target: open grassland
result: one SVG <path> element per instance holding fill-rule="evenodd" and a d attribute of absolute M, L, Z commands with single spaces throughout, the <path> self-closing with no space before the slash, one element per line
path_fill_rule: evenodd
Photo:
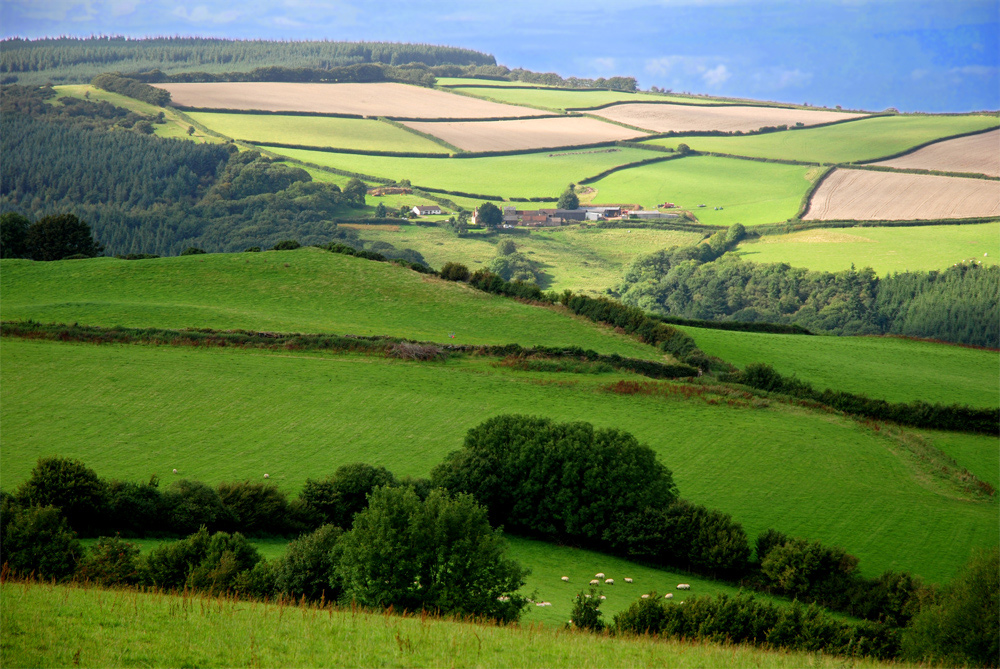
<path fill-rule="evenodd" d="M 942 137 L 994 127 L 1000 124 L 1000 118 L 993 115 L 934 116 L 899 116 L 876 117 L 818 128 L 805 128 L 759 135 L 736 137 L 692 137 L 649 140 L 648 143 L 675 148 L 680 141 L 686 143 L 695 151 L 726 153 L 735 155 L 833 164 L 878 159 Z"/>
<path fill-rule="evenodd" d="M 57 93 L 57 99 L 63 97 L 71 97 L 89 100 L 95 102 L 105 101 L 116 106 L 147 116 L 156 117 L 160 112 L 164 113 L 165 124 L 154 124 L 154 134 L 160 137 L 185 139 L 198 142 L 218 143 L 225 140 L 196 130 L 192 135 L 188 134 L 189 123 L 183 118 L 182 114 L 169 107 L 160 107 L 122 95 L 97 88 L 91 85 L 62 85 L 53 87 Z"/>
<path fill-rule="evenodd" d="M 933 144 L 907 155 L 875 164 L 891 167 L 906 169 L 923 169 L 955 172 L 978 173 L 1000 178 L 1000 129 L 976 135 L 958 138 Z"/>
<path fill-rule="evenodd" d="M 556 111 L 564 111 L 570 109 L 588 109 L 604 105 L 622 102 L 684 102 L 690 104 L 712 105 L 720 102 L 714 100 L 645 93 L 631 93 L 623 91 L 591 90 L 551 88 L 516 88 L 488 87 L 454 87 L 452 90 L 502 103 L 550 109 Z"/>
<path fill-rule="evenodd" d="M 205 108 L 272 111 L 291 111 L 419 118 L 484 118 L 540 115 L 546 113 L 538 110 L 501 104 L 454 94 L 439 90 L 398 83 L 342 83 L 332 84 L 265 82 L 219 82 L 215 83 L 181 83 L 157 84 L 157 87 L 170 91 L 173 104 L 190 107 Z"/>
<path fill-rule="evenodd" d="M 948 404 L 958 403 L 981 407 L 1000 407 L 1000 388 L 997 383 L 997 373 L 1000 368 L 1000 352 L 893 337 L 862 336 L 856 337 L 784 335 L 683 327 L 703 350 L 741 367 L 753 362 L 769 363 L 782 374 L 795 376 L 811 383 L 819 390 L 829 388 L 863 394 L 893 402 L 907 402 L 918 400 Z"/>
<path fill-rule="evenodd" d="M 768 235 L 739 245 L 737 253 L 756 263 L 784 263 L 813 270 L 835 272 L 849 269 L 852 264 L 858 268 L 871 267 L 881 276 L 896 272 L 942 270 L 956 263 L 972 259 L 990 265 L 1000 263 L 1000 222 L 967 225 L 948 225 L 905 227 L 871 227 L 843 229 L 811 229 L 783 235 Z"/>
<path fill-rule="evenodd" d="M 496 254 L 496 243 L 503 239 L 511 239 L 520 251 L 537 264 L 541 286 L 546 290 L 600 293 L 618 284 L 626 265 L 639 255 L 671 247 L 695 244 L 702 239 L 702 234 L 650 229 L 603 229 L 576 225 L 553 228 L 544 228 L 517 235 L 470 235 L 460 238 L 442 228 L 405 225 L 391 227 L 358 225 L 357 229 L 363 238 L 387 242 L 401 248 L 411 248 L 420 252 L 433 267 L 440 267 L 447 261 L 462 262 L 473 270 L 485 267 Z"/>
<path fill-rule="evenodd" d="M 775 126 L 783 124 L 792 126 L 799 122 L 807 126 L 849 119 L 860 118 L 862 114 L 832 111 L 795 109 L 755 106 L 704 106 L 698 107 L 670 104 L 631 104 L 625 103 L 593 111 L 594 115 L 656 132 L 723 131 L 728 132 L 743 131 L 754 131 L 766 126 Z"/>
<path fill-rule="evenodd" d="M 405 125 L 421 132 L 433 135 L 457 147 L 470 152 L 499 151 L 551 148 L 632 139 L 643 137 L 644 133 L 591 118 L 577 117 L 528 119 L 475 122 L 407 122 Z"/>
<path fill-rule="evenodd" d="M 189 112 L 192 118 L 212 130 L 231 138 L 257 143 L 275 143 L 338 148 L 368 151 L 384 151 L 438 153 L 448 153 L 447 149 L 430 140 L 387 123 L 370 119 L 353 119 L 329 117 Z"/>
<path fill-rule="evenodd" d="M 835 169 L 813 193 L 804 220 L 902 220 L 986 217 L 1000 216 L 1000 181 L 977 179 L 851 169 Z"/>
<path fill-rule="evenodd" d="M 809 167 L 747 161 L 736 159 L 698 156 L 679 159 L 619 171 L 589 185 L 597 190 L 596 202 L 639 202 L 649 209 L 664 201 L 692 211 L 701 223 L 727 226 L 738 222 L 748 226 L 783 221 L 794 217 L 807 190 L 817 173 Z"/>
<path fill-rule="evenodd" d="M 573 345 L 632 357 L 661 358 L 658 350 L 564 311 L 528 305 L 398 267 L 308 248 L 294 251 L 236 254 L 213 254 L 135 261 L 107 258 L 39 264 L 29 261 L 4 261 L 0 278 L 3 296 L 2 318 L 110 326 L 237 329 L 366 335 L 386 335 L 446 343 L 471 344 Z"/>
<path fill-rule="evenodd" d="M 415 185 L 474 194 L 480 193 L 505 197 L 558 197 L 568 185 L 598 174 L 613 167 L 652 158 L 650 151 L 629 148 L 597 149 L 473 158 L 402 158 L 287 149 L 264 146 L 267 150 L 305 162 L 361 174 L 398 180 L 408 179 Z"/>
<path fill-rule="evenodd" d="M 871 576 L 890 568 L 910 570 L 936 582 L 953 577 L 974 548 L 1000 542 L 1000 518 L 996 501 L 970 501 L 934 473 L 937 468 L 916 458 L 894 429 L 875 430 L 837 415 L 782 405 L 754 406 L 696 392 L 697 387 L 660 383 L 667 395 L 618 395 L 601 389 L 627 374 L 580 375 L 516 372 L 475 358 L 420 364 L 346 355 L 141 346 L 104 346 L 4 339 L 0 351 L 0 418 L 4 427 L 4 448 L 0 453 L 0 484 L 8 491 L 25 479 L 38 456 L 55 454 L 82 460 L 105 476 L 141 481 L 177 468 L 180 476 L 207 481 L 258 480 L 263 476 L 294 494 L 308 477 L 320 477 L 347 463 L 363 461 L 387 467 L 398 475 L 424 476 L 451 451 L 459 448 L 468 429 L 497 414 L 524 413 L 627 430 L 654 449 L 673 475 L 683 497 L 734 514 L 752 538 L 768 527 L 843 547 L 860 557 L 863 572 Z M 996 439 L 980 437 L 968 448 L 996 450 Z"/>
<path fill-rule="evenodd" d="M 526 625 L 505 627 L 409 615 L 405 617 L 377 612 L 304 608 L 249 602 L 61 586 L 7 583 L 0 585 L 0 629 L 5 640 L 0 655 L 4 667 L 127 666 L 201 667 L 266 666 L 396 667 L 550 667 L 583 668 L 660 666 L 669 658 L 670 668 L 736 669 L 750 666 L 763 668 L 824 668 L 902 666 L 811 653 L 767 651 L 741 646 L 651 639 L 647 637 L 619 638 Z"/>

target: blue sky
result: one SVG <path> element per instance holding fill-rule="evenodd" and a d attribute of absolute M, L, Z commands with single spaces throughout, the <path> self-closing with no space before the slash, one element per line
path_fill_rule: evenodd
<path fill-rule="evenodd" d="M 1000 108 L 1000 0 L 575 0 L 508 0 L 482 3 L 445 0 L 407 2 L 340 0 L 192 0 L 0 0 L 0 23 L 4 36 L 38 37 L 64 35 L 120 34 L 129 36 L 190 35 L 238 38 L 364 40 L 419 42 L 466 47 L 492 53 L 502 65 L 583 77 L 634 75 L 643 89 L 653 85 L 675 90 L 877 110 L 893 107 L 906 111 L 963 111 Z"/>

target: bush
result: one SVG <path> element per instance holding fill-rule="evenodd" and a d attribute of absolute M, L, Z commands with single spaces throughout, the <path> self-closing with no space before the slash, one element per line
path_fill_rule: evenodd
<path fill-rule="evenodd" d="M 302 536 L 288 544 L 285 555 L 274 564 L 275 590 L 296 599 L 303 597 L 311 601 L 333 601 L 340 595 L 340 587 L 334 585 L 337 581 L 336 569 L 337 558 L 333 548 L 344 532 L 339 528 L 328 524 L 307 535 Z"/>
<path fill-rule="evenodd" d="M 261 247 L 259 246 L 253 246 L 246 248 L 244 252 L 248 252 L 257 253 L 261 252 Z"/>
<path fill-rule="evenodd" d="M 197 247 L 189 247 L 180 253 L 181 256 L 195 255 L 200 254 L 204 254 L 207 252 Z"/>
<path fill-rule="evenodd" d="M 296 240 L 284 240 L 277 243 L 273 246 L 272 250 L 278 251 L 285 250 L 292 250 L 300 248 L 300 243 Z"/>
<path fill-rule="evenodd" d="M 791 539 L 782 545 L 773 547 L 761 563 L 761 572 L 766 584 L 780 592 L 802 599 L 828 601 L 836 600 L 839 594 L 849 591 L 859 560 L 839 547 L 826 547 L 817 542 L 810 542 L 804 539 Z"/>
<path fill-rule="evenodd" d="M 216 490 L 201 482 L 182 479 L 173 483 L 162 495 L 162 506 L 164 519 L 169 528 L 179 534 L 188 534 L 197 530 L 202 526 L 213 529 L 226 521 L 226 511 Z"/>
<path fill-rule="evenodd" d="M 213 594 L 232 592 L 245 582 L 246 578 L 244 572 L 249 572 L 262 559 L 256 548 L 240 533 L 232 533 L 218 532 L 211 536 L 203 559 L 189 574 L 186 585 L 195 589 Z"/>
<path fill-rule="evenodd" d="M 581 592 L 576 595 L 571 612 L 570 624 L 584 630 L 599 632 L 605 628 L 605 624 L 602 619 L 603 613 L 600 609 L 600 592 L 591 586 L 588 593 Z"/>
<path fill-rule="evenodd" d="M 38 506 L 22 507 L 9 497 L 5 497 L 0 504 L 0 563 L 5 564 L 16 574 L 23 576 L 33 575 L 43 579 L 65 579 L 73 574 L 83 553 L 82 548 L 66 519 L 55 506 Z"/>
<path fill-rule="evenodd" d="M 344 528 L 351 527 L 354 516 L 368 506 L 367 496 L 377 487 L 397 484 L 394 475 L 383 467 L 370 465 L 363 463 L 355 463 L 339 467 L 333 475 L 323 480 L 317 481 L 308 478 L 299 497 L 317 513 L 322 523 L 328 523 Z"/>
<path fill-rule="evenodd" d="M 95 257 L 103 251 L 103 247 L 93 238 L 90 226 L 72 214 L 46 216 L 26 228 L 25 241 L 28 255 L 31 259 L 39 261 L 51 261 L 70 258 L 74 256 Z"/>
<path fill-rule="evenodd" d="M 206 557 L 210 540 L 210 535 L 205 527 L 201 527 L 197 532 L 184 539 L 164 543 L 149 551 L 140 561 L 140 580 L 145 585 L 168 589 L 184 589 L 190 575 L 198 565 L 202 563 Z"/>
<path fill-rule="evenodd" d="M 440 269 L 440 275 L 443 279 L 451 281 L 467 281 L 470 275 L 469 269 L 464 265 L 452 262 L 448 262 Z"/>
<path fill-rule="evenodd" d="M 259 482 L 242 481 L 218 484 L 217 490 L 219 498 L 226 513 L 222 524 L 228 531 L 238 531 L 247 534 L 282 534 L 289 530 L 288 505 L 286 494 L 274 486 Z"/>
<path fill-rule="evenodd" d="M 123 540 L 119 537 L 100 537 L 80 566 L 79 578 L 85 581 L 92 581 L 103 586 L 134 585 L 138 583 L 140 578 L 139 563 L 140 548 L 136 545 Z"/>
<path fill-rule="evenodd" d="M 166 529 L 163 514 L 162 501 L 157 478 L 153 477 L 148 484 L 111 480 L 106 483 L 107 507 L 104 525 L 105 530 L 121 533 L 127 536 L 143 536 Z"/>
<path fill-rule="evenodd" d="M 38 460 L 29 477 L 16 491 L 15 496 L 23 506 L 57 506 L 72 528 L 83 535 L 92 534 L 98 527 L 106 506 L 107 496 L 106 488 L 93 470 L 85 466 L 81 461 L 55 457 L 45 457 Z"/>

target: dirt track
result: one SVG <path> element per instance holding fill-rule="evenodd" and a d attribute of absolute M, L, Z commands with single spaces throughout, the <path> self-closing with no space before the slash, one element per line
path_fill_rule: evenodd
<path fill-rule="evenodd" d="M 182 106 L 221 109 L 357 114 L 367 116 L 394 116 L 408 118 L 487 118 L 543 115 L 549 113 L 529 108 L 497 103 L 432 89 L 398 83 L 332 84 L 242 82 L 223 82 L 219 83 L 187 83 L 159 84 L 156 86 L 170 92 L 173 103 Z"/>
<path fill-rule="evenodd" d="M 690 106 L 667 104 L 632 104 L 617 105 L 589 112 L 601 117 L 658 132 L 713 131 L 754 131 L 766 126 L 793 125 L 800 122 L 807 126 L 860 117 L 865 115 L 823 110 L 811 110 L 748 106 L 719 107 L 707 106 Z"/>
<path fill-rule="evenodd" d="M 914 220 L 1000 216 L 1000 182 L 980 179 L 936 176 L 862 170 L 835 169 L 824 181 L 812 196 L 809 211 L 804 218 L 808 220 Z"/>
<path fill-rule="evenodd" d="M 935 143 L 904 156 L 880 162 L 875 164 L 904 169 L 920 169 L 974 173 L 1000 177 L 1000 128 L 989 132 Z"/>
<path fill-rule="evenodd" d="M 552 148 L 643 137 L 644 133 L 594 119 L 579 117 L 556 118 L 479 122 L 405 122 L 407 126 L 438 137 L 455 146 L 467 151 L 486 151 Z"/>

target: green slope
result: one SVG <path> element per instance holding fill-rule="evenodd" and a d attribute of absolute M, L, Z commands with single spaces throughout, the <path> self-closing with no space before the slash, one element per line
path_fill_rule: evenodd
<path fill-rule="evenodd" d="M 395 336 L 444 343 L 471 344 L 573 345 L 633 357 L 662 358 L 656 349 L 559 310 L 531 306 L 394 266 L 306 248 L 293 251 L 237 254 L 211 254 L 126 262 L 112 258 L 46 263 L 4 260 L 0 274 L 3 318 L 113 326 L 238 329 Z"/>
<path fill-rule="evenodd" d="M 752 537 L 768 527 L 842 546 L 861 558 L 863 571 L 871 576 L 889 568 L 908 569 L 936 581 L 954 576 L 974 546 L 991 546 L 1000 541 L 1000 520 L 997 503 L 965 500 L 909 451 L 890 429 L 877 431 L 839 416 L 776 404 L 755 407 L 726 397 L 674 394 L 667 397 L 609 394 L 600 387 L 624 376 L 523 373 L 492 367 L 488 360 L 473 359 L 427 364 L 404 363 L 365 357 L 141 346 L 102 346 L 4 339 L 0 351 L 0 408 L 4 445 L 0 455 L 0 485 L 9 490 L 25 478 L 38 456 L 54 454 L 81 459 L 104 475 L 143 481 L 156 472 L 168 480 L 174 467 L 183 476 L 213 482 L 270 476 L 270 480 L 294 493 L 308 477 L 322 476 L 349 462 L 364 461 L 386 466 L 399 475 L 424 475 L 460 444 L 467 430 L 493 415 L 518 412 L 624 429 L 651 446 L 672 471 L 683 497 L 734 514 Z M 965 440 L 964 448 L 996 450 L 996 440 L 984 437 Z"/>

